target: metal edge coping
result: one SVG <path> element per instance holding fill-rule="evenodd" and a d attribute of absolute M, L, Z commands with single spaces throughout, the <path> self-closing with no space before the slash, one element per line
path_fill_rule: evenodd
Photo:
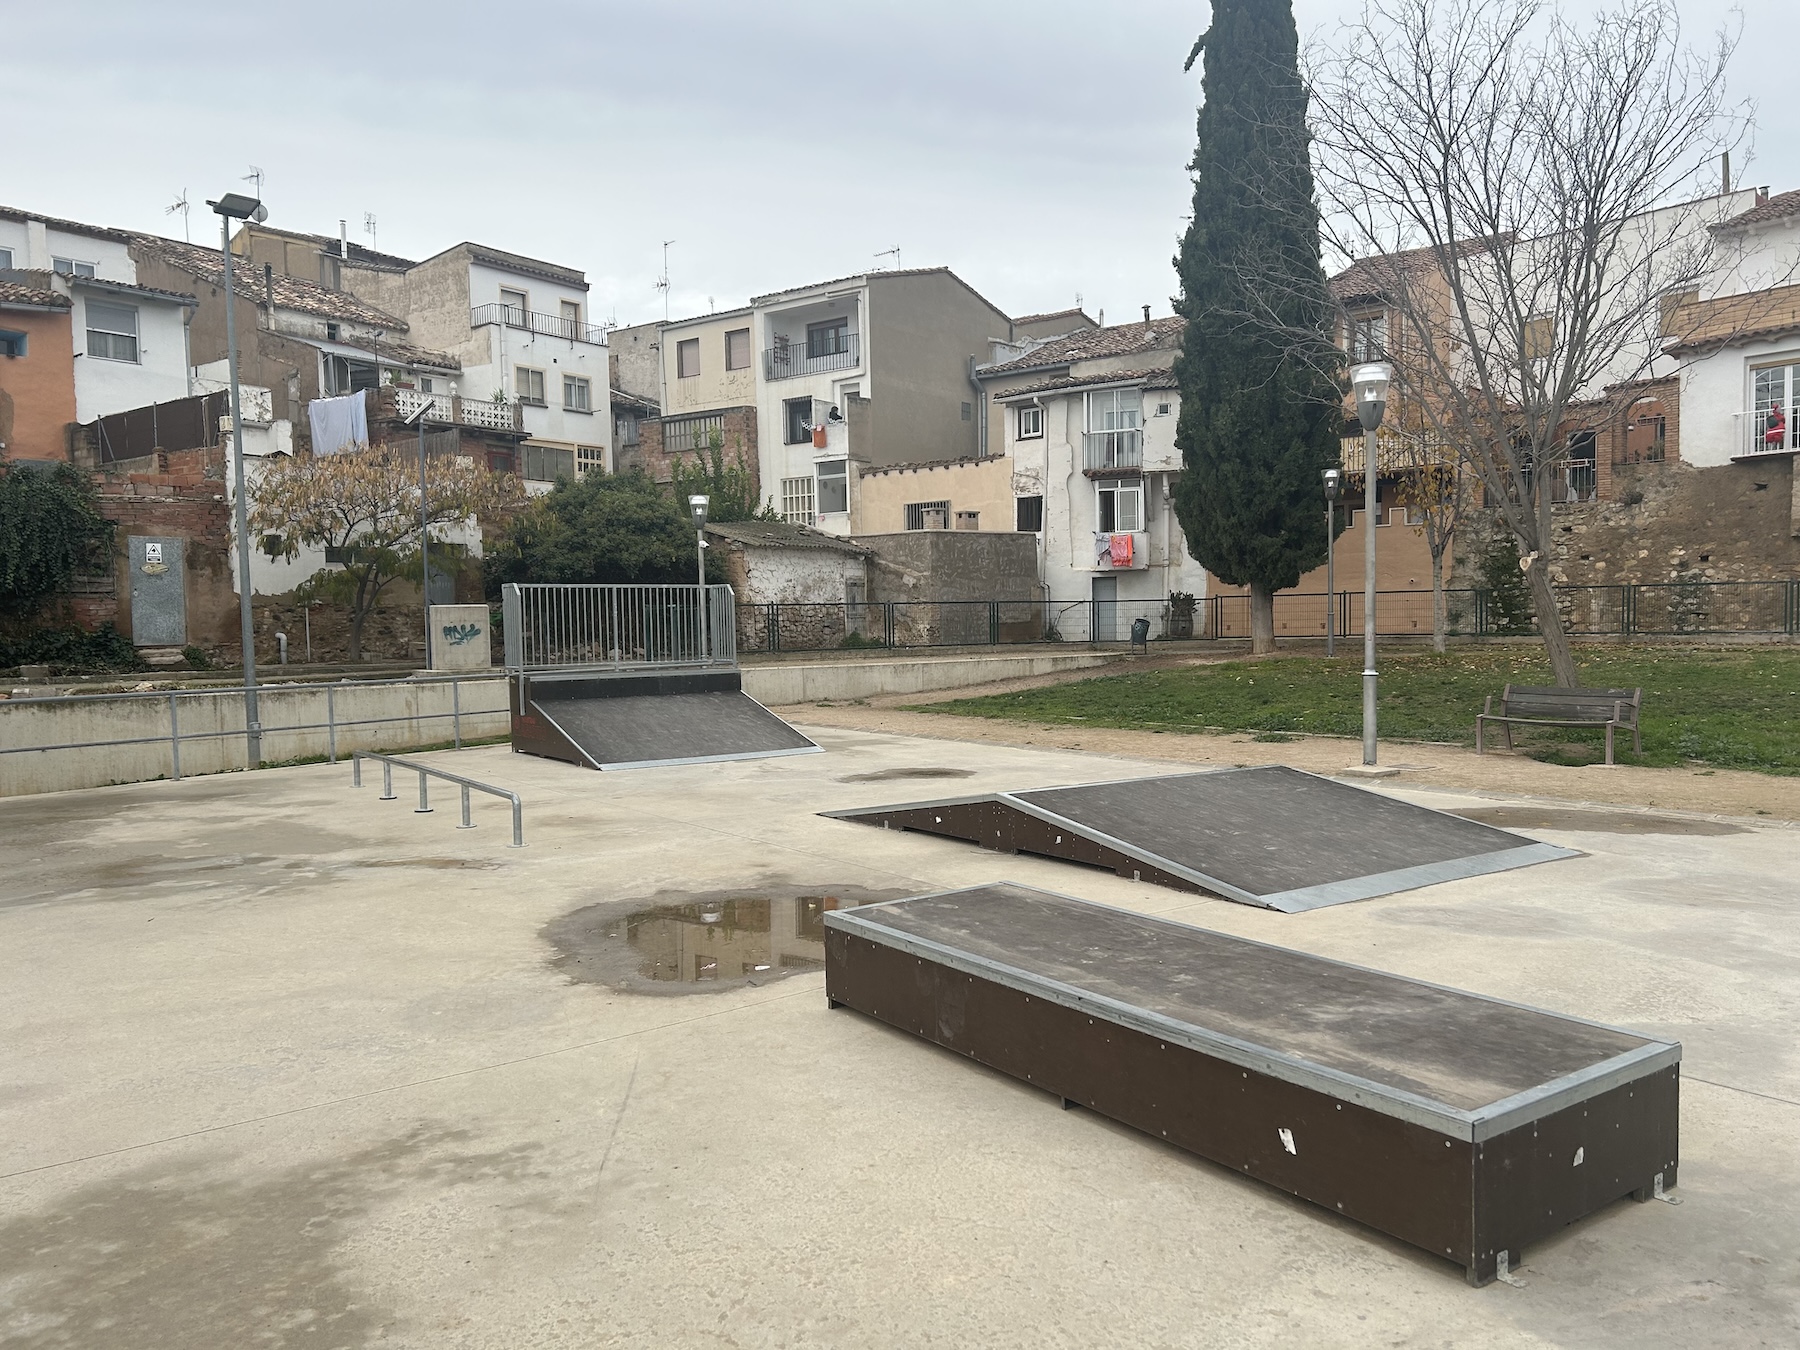
<path fill-rule="evenodd" d="M 667 767 L 693 764 L 726 762 L 822 753 L 822 748 L 813 743 L 806 746 L 775 750 L 742 752 L 663 759 L 614 762 L 595 765 L 603 772 L 655 767 Z"/>
<path fill-rule="evenodd" d="M 1395 1110 L 1383 1113 L 1436 1127 L 1450 1119 L 1475 1143 L 1547 1113 L 1561 1105 L 1681 1061 L 1682 1043 L 1594 1020 L 1240 936 L 1007 881 L 937 890 L 824 914 L 825 926 L 850 931 L 922 954 L 961 957 L 981 967 L 973 970 L 954 960 L 949 963 L 974 975 L 1013 970 L 1030 988 L 1005 980 L 999 981 L 1027 992 L 1062 989 L 1075 999 L 1136 1013 L 1150 1024 L 1186 1029 L 1225 1046 L 1242 1046 L 1247 1054 L 1269 1057 L 1269 1065 L 1292 1064 L 1320 1078 L 1365 1086 L 1385 1103 L 1419 1102 L 1428 1120 Z M 1637 1039 L 1642 1044 L 1583 1069 L 1467 1112 L 1394 1088 L 1171 1019 L 933 942 L 862 917 L 863 913 L 923 900 L 990 890 L 997 885 L 1069 902 L 1153 926 L 1194 929 L 1209 936 L 1372 975 Z M 1273 1075 L 1308 1087 L 1314 1084 L 1278 1072 Z M 1242 1062 L 1241 1067 L 1260 1067 L 1258 1063 Z"/>
<path fill-rule="evenodd" d="M 857 820 L 863 817 L 889 812 L 907 811 L 980 804 L 995 801 L 1003 794 L 990 792 L 982 794 L 884 806 L 851 808 L 818 812 L 818 816 L 826 818 Z M 930 894 L 941 894 L 949 892 L 934 892 Z"/>
<path fill-rule="evenodd" d="M 1258 899 L 1263 904 L 1286 913 L 1296 913 L 1405 891 L 1441 882 L 1480 876 L 1575 856 L 1584 856 L 1581 851 L 1534 840 L 1518 847 L 1468 855 L 1400 869 L 1264 895 Z"/>

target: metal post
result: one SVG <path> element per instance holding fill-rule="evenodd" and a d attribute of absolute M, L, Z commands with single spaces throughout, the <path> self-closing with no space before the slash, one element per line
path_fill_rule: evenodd
<path fill-rule="evenodd" d="M 454 748 L 458 750 L 462 749 L 460 729 L 460 679 L 452 679 L 452 684 Z"/>
<path fill-rule="evenodd" d="M 425 634 L 425 669 L 433 669 L 430 612 L 431 606 L 428 533 L 429 520 L 427 487 L 424 418 L 421 414 L 418 424 L 418 444 L 421 538 L 422 584 Z"/>
<path fill-rule="evenodd" d="M 246 726 L 247 768 L 256 769 L 261 763 L 261 735 L 256 688 L 250 547 L 247 520 L 243 428 L 235 324 L 234 269 L 229 246 L 230 216 L 221 215 L 222 246 L 225 286 L 228 369 L 233 442 L 235 509 L 240 597 L 240 619 Z"/>
<path fill-rule="evenodd" d="M 463 829 L 470 829 L 474 828 L 471 818 L 471 792 L 468 786 L 464 785 L 460 789 L 461 799 L 461 822 L 456 828 Z"/>
<path fill-rule="evenodd" d="M 522 828 L 522 800 L 515 794 L 512 798 L 512 812 L 513 834 L 512 847 L 523 847 Z"/>
<path fill-rule="evenodd" d="M 1326 654 L 1329 658 L 1335 655 L 1335 617 L 1334 544 L 1335 504 L 1327 500 L 1327 547 L 1326 646 Z"/>
<path fill-rule="evenodd" d="M 335 734 L 335 726 L 334 689 L 328 685 L 326 689 L 327 701 L 328 759 L 331 764 L 335 764 L 337 760 Z"/>
<path fill-rule="evenodd" d="M 429 813 L 433 810 L 428 803 L 427 775 L 424 770 L 418 770 L 418 785 L 419 805 L 415 810 L 415 814 Z"/>
<path fill-rule="evenodd" d="M 1374 766 L 1377 762 L 1377 705 L 1378 677 L 1376 667 L 1376 556 L 1377 458 L 1376 430 L 1370 429 L 1365 432 L 1365 530 L 1364 553 L 1365 580 L 1364 595 L 1363 743 L 1363 765 Z"/>
<path fill-rule="evenodd" d="M 181 770 L 179 745 L 180 739 L 178 724 L 177 700 L 178 696 L 174 691 L 169 693 L 169 705 L 172 764 L 171 781 L 181 780 Z"/>
<path fill-rule="evenodd" d="M 705 576 L 705 550 L 704 529 L 696 529 L 697 578 L 700 625 L 699 632 L 701 661 L 710 662 L 710 629 L 707 590 Z"/>
<path fill-rule="evenodd" d="M 384 760 L 383 765 L 383 793 L 379 800 L 392 800 L 397 799 L 392 788 L 392 765 Z"/>

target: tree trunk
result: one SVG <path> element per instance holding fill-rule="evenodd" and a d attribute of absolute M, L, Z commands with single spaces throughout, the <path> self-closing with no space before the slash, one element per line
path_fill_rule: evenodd
<path fill-rule="evenodd" d="M 348 635 L 349 661 L 353 663 L 360 663 L 362 659 L 362 637 L 365 615 L 359 608 L 353 611 L 350 620 Z"/>
<path fill-rule="evenodd" d="M 1251 582 L 1249 589 L 1249 618 L 1252 653 L 1260 655 L 1272 654 L 1276 649 L 1274 636 L 1273 613 L 1274 592 L 1259 583 Z"/>
<path fill-rule="evenodd" d="M 1550 579 L 1547 559 L 1540 556 L 1533 559 L 1527 573 L 1537 624 L 1549 657 L 1556 686 L 1577 687 L 1580 681 L 1571 645 Z"/>
<path fill-rule="evenodd" d="M 1443 565 L 1443 550 L 1439 549 L 1431 554 L 1433 604 L 1432 619 L 1432 644 L 1434 652 L 1442 654 L 1446 651 L 1448 622 L 1446 594 L 1444 588 Z"/>

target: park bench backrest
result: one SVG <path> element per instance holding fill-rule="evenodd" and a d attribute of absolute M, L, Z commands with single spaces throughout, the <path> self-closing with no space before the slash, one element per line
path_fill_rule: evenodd
<path fill-rule="evenodd" d="M 1502 698 L 1504 716 L 1535 719 L 1605 722 L 1612 719 L 1617 707 L 1622 723 L 1635 726 L 1641 699 L 1641 689 L 1566 688 L 1551 686 L 1520 686 L 1508 684 Z"/>

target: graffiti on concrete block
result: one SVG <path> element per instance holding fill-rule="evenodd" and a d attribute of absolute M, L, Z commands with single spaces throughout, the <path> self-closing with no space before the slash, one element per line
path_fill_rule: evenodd
<path fill-rule="evenodd" d="M 481 637 L 483 631 L 480 625 L 471 623 L 444 625 L 442 631 L 445 640 L 453 647 L 464 645 Z"/>

